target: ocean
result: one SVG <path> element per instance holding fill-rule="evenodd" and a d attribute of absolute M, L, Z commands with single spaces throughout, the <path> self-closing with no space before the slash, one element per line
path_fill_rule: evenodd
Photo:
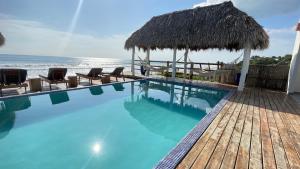
<path fill-rule="evenodd" d="M 68 68 L 67 75 L 75 75 L 75 73 L 88 73 L 89 69 L 96 67 L 102 67 L 104 72 L 108 72 L 112 71 L 116 67 L 121 66 L 125 67 L 125 72 L 130 71 L 130 60 L 128 59 L 126 60 L 107 58 L 75 57 L 68 57 L 46 56 L 19 55 L 0 54 L 0 68 L 20 68 L 28 70 L 28 77 L 38 77 L 38 75 L 47 75 L 49 68 L 56 67 L 63 67 Z"/>

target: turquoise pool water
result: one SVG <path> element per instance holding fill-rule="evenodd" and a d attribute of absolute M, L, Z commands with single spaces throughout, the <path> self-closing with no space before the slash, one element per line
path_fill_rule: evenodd
<path fill-rule="evenodd" d="M 7 169 L 122 169 L 137 169 L 152 168 L 210 111 L 224 96 L 228 92 L 206 88 L 198 88 L 154 81 L 144 81 L 139 81 L 77 90 L 40 95 L 13 98 L 0 101 L 0 168 Z"/>

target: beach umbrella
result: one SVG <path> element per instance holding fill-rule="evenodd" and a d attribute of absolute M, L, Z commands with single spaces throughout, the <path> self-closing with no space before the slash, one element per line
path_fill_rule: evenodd
<path fill-rule="evenodd" d="M 296 38 L 294 46 L 293 54 L 292 55 L 292 59 L 290 64 L 290 68 L 288 81 L 288 85 L 287 92 L 288 94 L 296 92 L 300 92 L 300 20 L 298 24 L 297 23 L 296 32 L 297 30 Z"/>
<path fill-rule="evenodd" d="M 0 46 L 1 46 L 5 43 L 5 39 L 3 35 L 2 35 L 0 31 Z"/>

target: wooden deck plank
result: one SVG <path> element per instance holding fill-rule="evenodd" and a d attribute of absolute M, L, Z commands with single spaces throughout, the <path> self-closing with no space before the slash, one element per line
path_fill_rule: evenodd
<path fill-rule="evenodd" d="M 236 164 L 235 168 L 242 169 L 248 169 L 250 152 L 250 146 L 252 127 L 252 120 L 254 108 L 254 98 L 252 98 L 254 95 L 253 90 L 251 93 L 251 98 L 248 105 L 247 113 L 243 130 L 239 148 L 237 156 Z"/>
<path fill-rule="evenodd" d="M 239 145 L 242 132 L 246 115 L 248 107 L 244 104 L 240 114 L 238 118 L 234 129 L 233 130 L 232 136 L 230 139 L 230 141 L 225 154 L 224 159 L 223 157 L 221 168 L 234 168 L 235 163 Z"/>
<path fill-rule="evenodd" d="M 278 131 L 276 123 L 274 117 L 279 113 L 277 110 L 272 98 L 268 97 L 269 95 L 268 93 L 266 97 L 266 95 L 263 95 L 263 98 L 265 103 L 267 115 L 270 131 L 272 142 L 274 153 L 275 158 L 277 167 L 278 168 L 284 169 L 289 168 L 289 166 L 283 146 L 283 144 L 279 135 L 279 131 Z M 274 112 L 274 116 L 273 115 Z"/>
<path fill-rule="evenodd" d="M 283 114 L 286 115 L 288 120 L 286 120 L 291 122 L 291 124 L 290 126 L 289 124 L 288 132 L 290 137 L 291 137 L 298 155 L 299 158 L 300 156 L 300 134 L 297 133 L 297 128 L 295 128 L 295 124 L 291 121 L 296 120 L 292 117 L 294 117 L 294 115 L 300 116 L 292 112 L 296 112 L 300 111 L 299 108 L 295 107 L 294 106 L 298 106 L 297 105 L 293 105 L 293 106 L 293 108 L 291 104 L 296 104 L 295 103 L 295 102 L 290 104 L 289 101 L 287 99 L 284 103 L 279 101 L 280 98 L 283 98 L 279 96 L 278 98 L 277 96 L 278 109 L 285 113 Z M 289 116 L 292 114 L 293 114 L 293 116 Z"/>
<path fill-rule="evenodd" d="M 284 96 L 280 95 L 277 94 L 277 98 L 284 98 L 285 101 L 284 102 L 280 102 L 281 106 L 285 109 L 281 111 L 283 111 L 286 118 L 289 119 L 290 124 L 286 124 L 288 125 L 287 128 L 291 129 L 298 134 L 300 134 L 300 117 L 298 113 L 292 113 L 298 111 L 293 111 L 291 106 L 295 107 L 297 109 L 292 102 L 292 100 L 288 99 L 288 96 Z"/>
<path fill-rule="evenodd" d="M 211 169 L 218 168 L 221 166 L 223 157 L 224 157 L 227 147 L 233 132 L 234 128 L 236 124 L 237 120 L 241 113 L 245 113 L 247 110 L 248 98 L 250 97 L 247 97 L 249 95 L 246 95 L 246 99 L 245 100 L 240 111 L 232 116 L 225 129 L 214 151 L 206 167 Z"/>
<path fill-rule="evenodd" d="M 253 119 L 252 132 L 251 143 L 250 154 L 249 165 L 249 169 L 261 169 L 262 167 L 261 141 L 260 130 L 260 122 L 259 103 L 259 99 L 257 99 L 259 96 L 259 94 L 257 90 L 254 90 L 254 99 L 255 97 L 254 106 Z"/>
<path fill-rule="evenodd" d="M 262 149 L 263 164 L 263 168 L 276 168 L 276 166 L 274 154 L 270 133 L 268 122 L 265 105 L 264 102 L 263 98 L 262 98 L 264 94 L 261 92 L 259 92 L 260 108 L 261 129 L 261 133 Z"/>
<path fill-rule="evenodd" d="M 229 168 L 248 168 L 252 169 L 273 168 L 300 168 L 300 137 L 299 132 L 300 120 L 300 107 L 288 96 L 282 93 L 257 89 L 250 89 L 231 97 L 209 127 L 182 161 L 177 168 L 182 168 L 186 169 L 191 168 L 195 169 L 202 168 L 221 168 L 225 169 Z"/>
<path fill-rule="evenodd" d="M 285 105 L 278 102 L 277 103 L 279 104 L 277 104 L 279 108 L 279 113 L 274 115 L 283 144 L 289 164 L 291 168 L 300 168 L 300 160 L 298 154 L 296 150 L 295 142 L 299 142 L 299 140 L 295 140 L 295 138 L 292 133 L 291 128 L 290 129 L 286 126 L 288 125 L 290 121 L 284 117 L 284 113 Z"/>
<path fill-rule="evenodd" d="M 223 118 L 224 116 L 228 111 L 230 107 L 232 107 L 233 104 L 235 100 L 239 100 L 241 96 L 241 94 L 237 95 L 238 94 L 234 94 L 227 102 L 218 115 L 206 130 L 199 140 L 198 140 L 190 151 L 186 156 L 180 163 L 177 167 L 179 169 L 181 169 L 190 168 L 195 161 L 198 156 L 202 150 L 205 145 L 207 141 L 210 137 L 216 128 L 219 123 Z"/>
<path fill-rule="evenodd" d="M 239 113 L 242 107 L 243 103 L 246 97 L 244 96 L 246 95 L 242 95 L 241 99 L 236 101 L 229 111 L 228 112 L 226 118 L 224 117 L 217 127 L 216 129 L 199 155 L 194 163 L 191 168 L 193 169 L 198 168 L 196 169 L 205 168 L 216 146 L 219 141 L 220 138 L 232 115 Z"/>

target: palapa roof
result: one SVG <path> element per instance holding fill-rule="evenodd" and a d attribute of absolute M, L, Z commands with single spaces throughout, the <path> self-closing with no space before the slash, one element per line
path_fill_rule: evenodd
<path fill-rule="evenodd" d="M 4 44 L 5 40 L 4 36 L 1 34 L 1 31 L 0 33 L 0 46 L 2 46 Z"/>
<path fill-rule="evenodd" d="M 163 49 L 167 48 L 172 49 L 176 47 L 178 49 L 185 49 L 187 45 L 190 50 L 198 50 L 212 48 L 234 50 L 239 50 L 245 48 L 248 44 L 253 49 L 264 49 L 268 47 L 269 43 L 269 37 L 263 28 L 250 16 L 233 6 L 232 2 L 225 2 L 220 4 L 174 12 L 154 17 L 141 28 L 132 34 L 127 40 L 125 44 L 125 49 L 129 49 L 136 46 L 145 50 L 149 47 L 152 49 Z"/>

